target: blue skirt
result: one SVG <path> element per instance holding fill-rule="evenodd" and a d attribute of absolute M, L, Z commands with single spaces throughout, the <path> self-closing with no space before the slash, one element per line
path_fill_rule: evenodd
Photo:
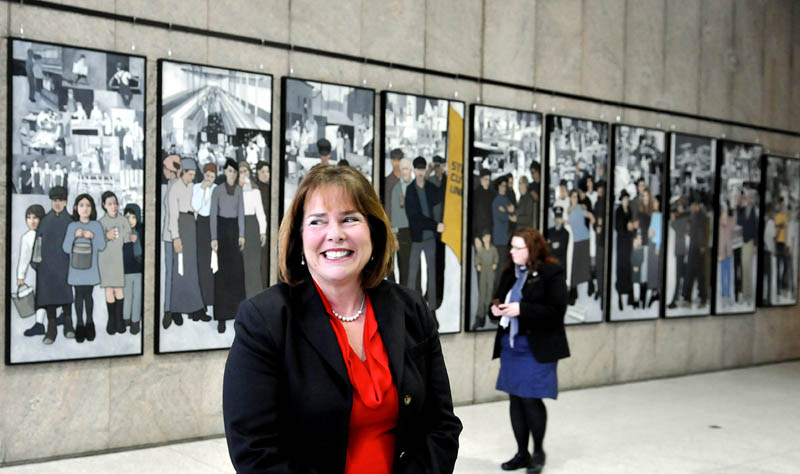
<path fill-rule="evenodd" d="M 557 362 L 542 363 L 536 360 L 529 346 L 528 338 L 524 335 L 520 334 L 515 337 L 515 347 L 511 348 L 509 342 L 509 334 L 502 335 L 500 359 L 501 363 L 496 389 L 516 396 L 528 398 L 549 398 L 556 399 L 558 394 L 557 367 Z"/>

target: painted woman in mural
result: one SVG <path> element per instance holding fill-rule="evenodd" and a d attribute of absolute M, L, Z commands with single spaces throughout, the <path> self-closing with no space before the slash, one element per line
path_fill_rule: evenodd
<path fill-rule="evenodd" d="M 206 308 L 214 305 L 214 274 L 211 267 L 211 236 L 210 219 L 212 195 L 217 185 L 213 182 L 217 176 L 217 166 L 212 163 L 206 163 L 203 167 L 203 182 L 193 184 L 192 201 L 192 207 L 195 212 L 196 218 L 197 257 L 198 277 L 203 302 Z"/>
<path fill-rule="evenodd" d="M 75 331 L 75 338 L 78 343 L 82 343 L 86 340 L 91 341 L 95 340 L 96 333 L 93 315 L 94 301 L 92 295 L 95 286 L 101 283 L 98 260 L 98 254 L 106 248 L 106 238 L 103 233 L 103 227 L 97 220 L 97 214 L 95 202 L 89 194 L 78 195 L 73 204 L 72 221 L 67 228 L 63 241 L 62 249 L 69 257 L 68 283 L 74 288 L 77 325 Z M 84 323 L 83 312 L 85 306 L 86 312 L 86 319 Z"/>
<path fill-rule="evenodd" d="M 124 243 L 136 241 L 137 236 L 131 234 L 131 229 L 128 219 L 120 214 L 118 199 L 113 191 L 105 191 L 101 197 L 101 205 L 106 214 L 98 220 L 103 227 L 103 231 L 106 241 L 106 247 L 99 255 L 100 285 L 105 291 L 105 298 L 108 314 L 106 332 L 110 335 L 125 332 L 125 325 L 123 321 L 124 292 L 125 280 L 124 270 L 123 247 Z"/>
<path fill-rule="evenodd" d="M 244 264 L 242 254 L 245 244 L 245 227 L 244 204 L 242 189 L 238 184 L 238 168 L 236 162 L 227 158 L 223 171 L 226 180 L 213 190 L 210 215 L 211 231 L 211 249 L 218 254 L 218 270 L 215 275 L 214 317 L 218 322 L 218 333 L 224 333 L 226 329 L 226 321 L 234 319 L 240 302 L 245 299 Z"/>
<path fill-rule="evenodd" d="M 245 293 L 247 298 L 253 297 L 264 289 L 261 277 L 261 247 L 266 246 L 266 236 L 267 222 L 259 188 L 252 184 L 250 165 L 245 161 L 240 161 L 238 165 L 239 176 L 238 184 L 241 188 L 244 211 L 245 233 L 245 243 L 242 253 L 244 265 Z"/>

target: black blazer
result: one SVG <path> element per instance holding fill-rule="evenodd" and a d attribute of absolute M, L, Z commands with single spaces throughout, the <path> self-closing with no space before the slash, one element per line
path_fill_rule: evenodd
<path fill-rule="evenodd" d="M 536 276 L 530 271 L 523 286 L 520 304 L 519 325 L 519 334 L 525 334 L 528 338 L 531 349 L 536 360 L 543 363 L 555 361 L 570 356 L 564 325 L 564 317 L 567 305 L 567 291 L 563 266 L 556 264 L 541 265 Z M 503 302 L 516 281 L 513 268 L 503 272 L 494 297 Z M 505 329 L 498 326 L 493 353 L 493 358 L 499 357 L 501 348 L 501 338 Z M 500 318 L 491 317 L 496 320 Z"/>
<path fill-rule="evenodd" d="M 344 473 L 353 390 L 337 339 L 313 281 L 294 287 L 281 283 L 242 303 L 235 321 L 236 336 L 226 363 L 223 390 L 223 414 L 229 453 L 238 473 Z M 419 295 L 388 281 L 368 291 L 398 393 L 399 409 L 393 473 L 449 473 L 453 471 L 458 449 L 458 436 L 463 426 L 453 412 L 449 381 L 434 320 L 431 313 Z"/>

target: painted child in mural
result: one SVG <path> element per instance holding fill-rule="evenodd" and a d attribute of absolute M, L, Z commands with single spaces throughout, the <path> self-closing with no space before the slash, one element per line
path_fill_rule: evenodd
<path fill-rule="evenodd" d="M 217 166 L 212 163 L 206 163 L 203 167 L 203 182 L 193 184 L 192 207 L 196 215 L 197 262 L 198 272 L 198 278 L 203 302 L 206 308 L 214 305 L 214 275 L 211 265 L 211 231 L 210 222 L 211 200 L 214 189 L 218 186 L 215 181 L 217 174 Z M 208 320 L 205 311 L 201 317 L 203 321 Z"/>
<path fill-rule="evenodd" d="M 190 158 L 183 158 L 181 162 L 181 171 L 178 179 L 169 189 L 167 207 L 169 219 L 167 223 L 173 241 L 173 261 L 171 279 L 171 297 L 170 308 L 173 320 L 178 325 L 182 324 L 182 314 L 186 314 L 194 321 L 210 321 L 210 317 L 205 314 L 205 307 L 201 293 L 198 274 L 197 255 L 197 230 L 194 211 L 192 207 L 193 183 L 197 168 L 196 162 Z"/>
<path fill-rule="evenodd" d="M 75 338 L 78 343 L 95 340 L 96 333 L 93 316 L 94 301 L 92 294 L 95 286 L 101 283 L 98 260 L 98 254 L 106 248 L 106 238 L 103 233 L 103 227 L 97 220 L 97 212 L 94 200 L 89 194 L 82 194 L 76 197 L 73 207 L 72 221 L 67 228 L 63 240 L 62 251 L 69 256 L 68 283 L 73 286 L 75 293 L 75 303 L 77 322 L 75 333 Z M 86 321 L 84 324 L 83 311 L 86 307 Z"/>
<path fill-rule="evenodd" d="M 499 259 L 496 247 L 493 246 L 491 241 L 492 237 L 490 233 L 485 233 L 481 239 L 475 238 L 475 266 L 478 273 L 478 281 L 479 299 L 476 317 L 472 330 L 484 327 L 494 290 L 495 276 Z"/>
<path fill-rule="evenodd" d="M 105 191 L 101 197 L 101 206 L 106 214 L 98 220 L 102 226 L 106 241 L 106 248 L 99 254 L 100 286 L 105 289 L 105 298 L 108 314 L 106 330 L 109 335 L 126 332 L 123 317 L 125 275 L 124 270 L 123 245 L 128 242 L 133 242 L 137 241 L 137 236 L 132 234 L 128 219 L 119 213 L 119 205 L 117 196 L 111 191 Z"/>
<path fill-rule="evenodd" d="M 63 317 L 63 332 L 65 337 L 69 338 L 76 337 L 72 322 L 72 312 L 73 290 L 68 281 L 68 273 L 70 268 L 69 253 L 61 249 L 68 227 L 73 220 L 69 213 L 65 210 L 67 202 L 67 190 L 63 187 L 57 186 L 50 189 L 51 210 L 42 218 L 37 231 L 35 243 L 40 249 L 34 250 L 34 254 L 40 254 L 42 259 L 38 262 L 32 260 L 31 265 L 36 271 L 36 307 L 45 309 L 48 323 L 44 340 L 44 344 L 51 344 L 55 341 L 57 333 L 57 309 L 61 306 Z"/>
<path fill-rule="evenodd" d="M 140 321 L 142 314 L 143 240 L 144 226 L 141 217 L 141 208 L 136 204 L 131 203 L 126 205 L 123 215 L 127 219 L 131 229 L 131 240 L 123 245 L 124 283 L 124 294 L 122 314 L 124 326 L 130 327 L 131 334 L 138 334 L 140 330 Z"/>
<path fill-rule="evenodd" d="M 244 264 L 242 254 L 245 244 L 245 221 L 242 189 L 238 184 L 238 168 L 236 162 L 227 158 L 223 170 L 225 181 L 213 190 L 210 215 L 211 233 L 211 250 L 218 253 L 218 270 L 215 274 L 214 317 L 218 322 L 218 333 L 224 333 L 226 329 L 226 321 L 234 319 L 241 301 L 245 300 Z"/>
<path fill-rule="evenodd" d="M 238 165 L 239 176 L 238 183 L 242 190 L 245 221 L 245 244 L 242 254 L 244 265 L 245 293 L 247 298 L 251 298 L 261 292 L 264 288 L 261 277 L 261 248 L 266 245 L 266 237 L 267 223 L 259 188 L 254 186 L 251 180 L 251 173 L 249 164 L 245 161 L 240 161 Z"/>
<path fill-rule="evenodd" d="M 573 251 L 571 278 L 571 285 L 569 291 L 569 303 L 574 304 L 578 297 L 578 284 L 585 282 L 591 282 L 590 227 L 595 221 L 594 215 L 582 204 L 579 201 L 579 197 L 577 189 L 572 189 L 569 194 L 568 222 L 572 231 Z"/>
<path fill-rule="evenodd" d="M 16 280 L 18 291 L 27 285 L 26 278 L 32 261 L 36 260 L 40 260 L 40 256 L 34 257 L 34 249 L 36 238 L 37 230 L 41 221 L 45 214 L 44 209 L 41 205 L 35 204 L 27 208 L 25 214 L 26 224 L 29 230 L 23 234 L 20 241 L 19 254 L 19 258 L 16 272 L 17 280 Z M 45 330 L 44 323 L 46 316 L 46 312 L 42 307 L 35 310 L 35 321 L 32 327 L 23 332 L 25 336 L 29 336 L 45 335 Z"/>

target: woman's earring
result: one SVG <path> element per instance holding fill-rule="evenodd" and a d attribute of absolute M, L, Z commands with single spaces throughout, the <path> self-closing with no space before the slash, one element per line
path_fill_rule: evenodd
<path fill-rule="evenodd" d="M 303 265 L 307 264 L 305 263 L 304 254 L 301 253 L 301 265 L 305 266 Z"/>

